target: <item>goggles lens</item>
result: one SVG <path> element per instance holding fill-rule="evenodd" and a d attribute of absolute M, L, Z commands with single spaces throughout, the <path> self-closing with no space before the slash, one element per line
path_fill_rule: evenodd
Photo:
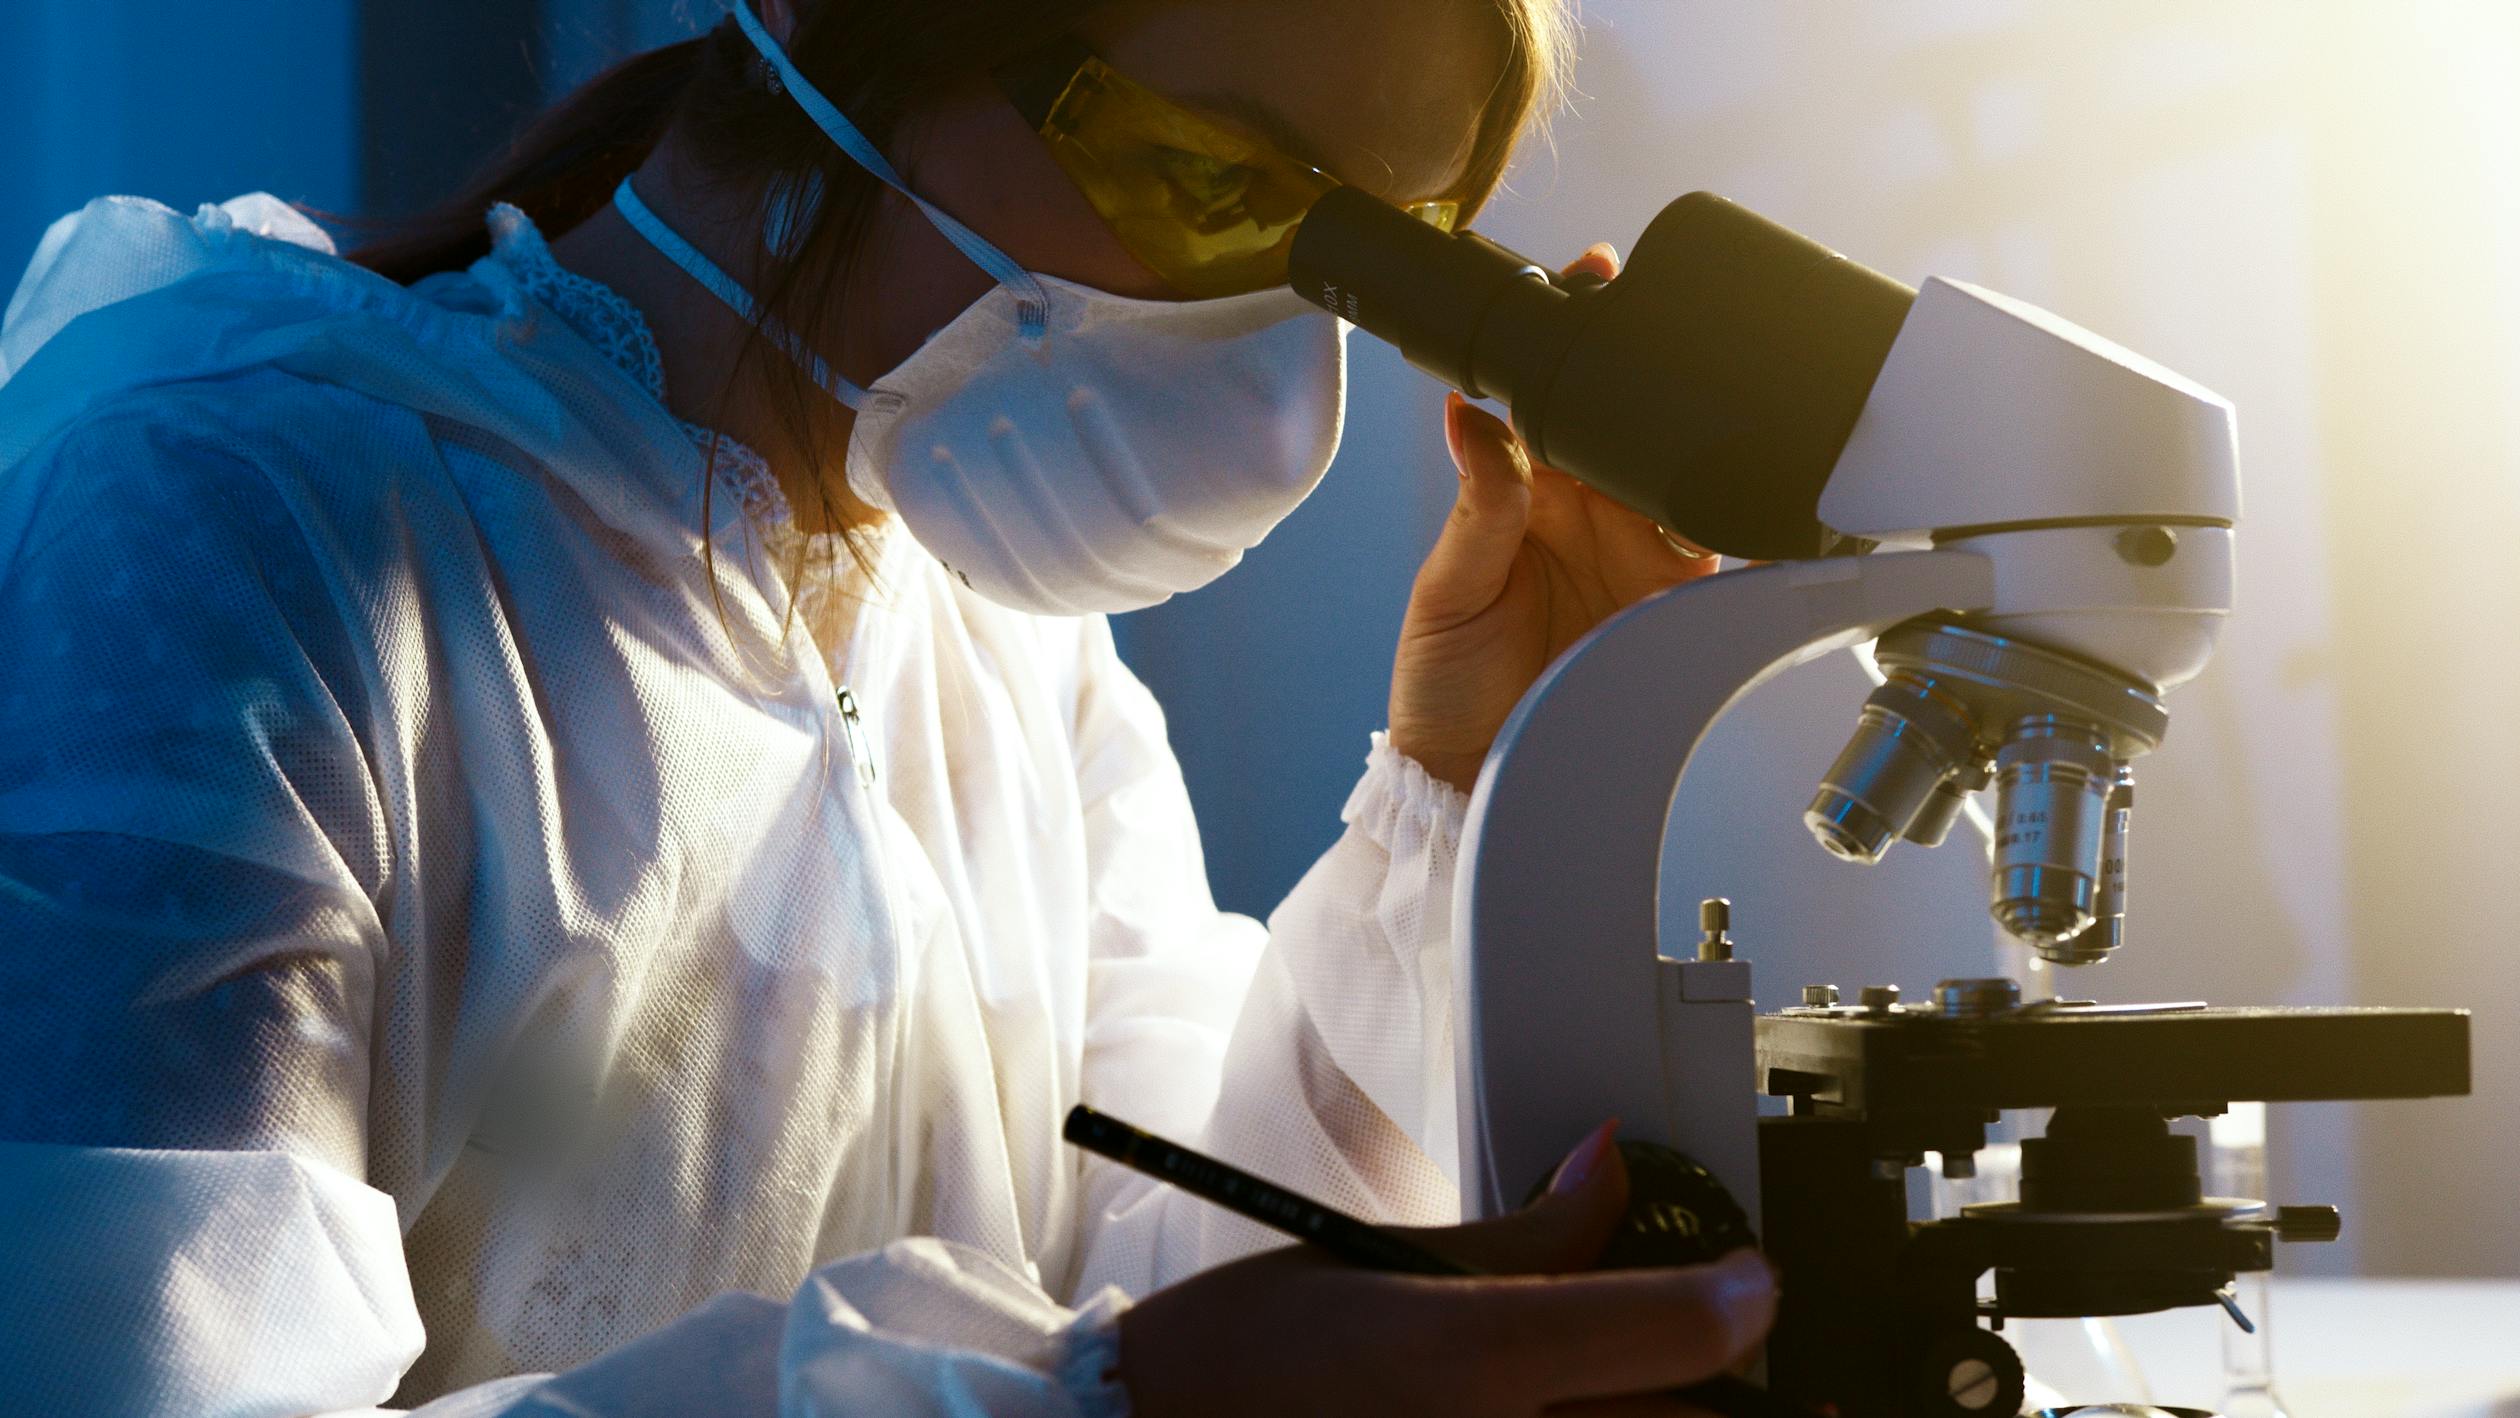
<path fill-rule="evenodd" d="M 1117 74 L 1098 58 L 1083 55 L 1036 124 L 1052 155 L 1135 258 L 1188 297 L 1211 297 L 1255 291 L 1286 281 L 1288 252 L 1303 215 L 1338 179 L 1224 129 Z M 1442 230 L 1451 231 L 1460 211 L 1457 201 L 1430 201 L 1409 205 L 1405 210 Z"/>

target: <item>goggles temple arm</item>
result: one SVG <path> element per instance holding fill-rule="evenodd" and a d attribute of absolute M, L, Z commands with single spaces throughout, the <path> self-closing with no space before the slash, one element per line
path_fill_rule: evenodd
<path fill-rule="evenodd" d="M 1094 55 L 1090 49 L 1071 35 L 1064 34 L 1043 46 L 997 67 L 991 74 L 995 85 L 1036 133 L 1042 131 L 1077 75 Z"/>

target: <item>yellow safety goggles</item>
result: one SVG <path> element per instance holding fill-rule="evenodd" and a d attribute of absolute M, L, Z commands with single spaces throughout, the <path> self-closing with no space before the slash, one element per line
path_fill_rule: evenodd
<path fill-rule="evenodd" d="M 1224 128 L 1118 74 L 1079 43 L 1064 41 L 997 71 L 998 84 L 1132 256 L 1181 293 L 1194 298 L 1238 294 L 1284 283 L 1295 229 L 1316 200 L 1340 182 L 1326 172 Z M 1461 203 L 1441 199 L 1410 204 L 1405 210 L 1445 232 L 1454 228 Z"/>

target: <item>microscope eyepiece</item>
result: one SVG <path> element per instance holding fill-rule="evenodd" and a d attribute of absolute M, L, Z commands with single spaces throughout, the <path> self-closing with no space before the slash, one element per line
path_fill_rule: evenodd
<path fill-rule="evenodd" d="M 1639 239 L 1623 273 L 1614 280 L 1565 279 L 1472 231 L 1447 234 L 1360 190 L 1342 186 L 1321 197 L 1300 225 L 1289 256 L 1290 284 L 1299 294 L 1399 349 L 1413 364 L 1472 397 L 1500 399 L 1535 457 L 1574 476 L 1705 549 L 1756 560 L 1818 556 L 1837 539 L 1817 518 L 1818 500 L 1915 296 L 1914 290 L 1712 194 L 1694 193 L 1669 204 Z"/>
<path fill-rule="evenodd" d="M 1308 213 L 1289 256 L 1289 283 L 1303 297 L 1395 346 L 1411 363 L 1471 397 L 1510 401 L 1517 382 L 1529 387 L 1532 362 L 1521 345 L 1548 324 L 1547 311 L 1569 296 L 1543 268 L 1471 231 L 1451 235 L 1353 188 L 1341 187 L 1324 196 Z"/>

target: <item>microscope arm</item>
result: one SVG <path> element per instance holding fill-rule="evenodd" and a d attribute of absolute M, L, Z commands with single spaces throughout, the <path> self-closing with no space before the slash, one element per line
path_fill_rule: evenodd
<path fill-rule="evenodd" d="M 1464 833 L 1454 919 L 1461 924 L 1463 954 L 1456 970 L 1459 1136 L 1465 1216 L 1493 1216 L 1512 1210 L 1590 1124 L 1616 1115 L 1627 1137 L 1676 1147 L 1708 1166 L 1758 1222 L 1756 1104 L 1746 987 L 1689 1015 L 1691 993 L 1657 954 L 1657 884 L 1665 825 L 1680 775 L 1705 732 L 1741 694 L 1786 668 L 1864 641 L 1916 615 L 1984 609 L 1995 595 L 1993 565 L 1976 552 L 1936 550 L 1781 563 L 1726 573 L 1671 590 L 1613 617 L 1561 657 L 1524 697 L 1494 743 L 1473 793 Z"/>

